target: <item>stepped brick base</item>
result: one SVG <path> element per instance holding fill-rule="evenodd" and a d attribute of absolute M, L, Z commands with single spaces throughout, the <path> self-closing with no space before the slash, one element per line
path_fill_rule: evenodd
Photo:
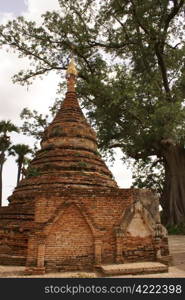
<path fill-rule="evenodd" d="M 25 275 L 44 275 L 45 273 L 45 268 L 43 267 L 38 268 L 40 267 L 34 267 L 32 268 L 26 268 L 24 272 Z"/>
<path fill-rule="evenodd" d="M 20 266 L 24 266 L 26 262 L 26 257 L 22 256 L 16 256 L 10 255 L 0 254 L 0 265 L 5 265 Z"/>
<path fill-rule="evenodd" d="M 100 265 L 98 269 L 106 275 L 128 275 L 145 274 L 160 273 L 164 272 L 168 272 L 168 266 L 158 262 L 138 262 L 136 263 L 117 264 L 107 265 Z"/>

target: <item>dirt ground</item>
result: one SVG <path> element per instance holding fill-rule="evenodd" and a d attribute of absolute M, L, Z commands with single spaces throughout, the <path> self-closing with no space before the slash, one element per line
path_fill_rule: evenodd
<path fill-rule="evenodd" d="M 132 276 L 134 275 L 120 276 L 113 276 L 115 277 L 120 278 L 128 277 L 161 278 L 185 278 L 185 235 L 173 235 L 169 236 L 169 243 L 170 253 L 172 257 L 172 264 L 169 268 L 169 272 L 167 273 L 140 275 Z M 26 276 L 24 275 L 24 271 L 25 267 L 19 266 L 2 266 L 1 264 L 0 269 L 0 278 L 21 277 L 21 278 L 26 277 L 53 278 L 84 278 L 99 277 L 98 273 L 76 272 L 54 273 L 50 273 L 42 275 L 34 276 Z"/>

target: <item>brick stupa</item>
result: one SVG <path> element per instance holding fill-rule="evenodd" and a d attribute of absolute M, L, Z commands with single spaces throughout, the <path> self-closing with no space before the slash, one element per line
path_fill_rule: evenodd
<path fill-rule="evenodd" d="M 9 199 L 9 207 L 0 207 L 0 264 L 7 265 L 25 265 L 27 273 L 43 274 L 44 272 L 74 270 L 91 270 L 106 265 L 123 265 L 129 262 L 141 262 L 145 261 L 154 262 L 161 261 L 168 263 L 168 241 L 165 228 L 161 225 L 158 207 L 158 200 L 151 191 L 135 189 L 119 189 L 111 173 L 97 151 L 97 144 L 95 131 L 91 128 L 83 114 L 78 102 L 75 87 L 77 72 L 72 59 L 67 71 L 67 91 L 66 96 L 55 118 L 45 131 L 41 144 L 41 149 L 36 154 L 30 165 L 29 171 L 25 179 L 21 180 Z"/>

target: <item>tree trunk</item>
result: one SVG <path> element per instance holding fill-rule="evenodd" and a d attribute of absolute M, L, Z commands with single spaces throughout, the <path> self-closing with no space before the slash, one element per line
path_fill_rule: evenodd
<path fill-rule="evenodd" d="M 5 160 L 5 155 L 4 151 L 1 151 L 0 154 L 0 208 L 2 205 L 2 183 L 3 185 L 2 181 L 2 177 L 3 167 Z"/>
<path fill-rule="evenodd" d="M 0 208 L 2 205 L 2 176 L 3 164 L 0 163 Z"/>
<path fill-rule="evenodd" d="M 165 181 L 163 193 L 161 199 L 161 205 L 163 209 L 162 216 L 163 223 L 166 225 L 174 225 L 182 223 L 185 223 L 185 148 L 171 144 L 164 147 L 162 153 L 163 151 L 163 156 L 165 163 L 164 162 L 165 172 Z"/>
<path fill-rule="evenodd" d="M 18 168 L 17 181 L 17 186 L 20 180 L 21 173 L 22 163 L 18 163 Z"/>

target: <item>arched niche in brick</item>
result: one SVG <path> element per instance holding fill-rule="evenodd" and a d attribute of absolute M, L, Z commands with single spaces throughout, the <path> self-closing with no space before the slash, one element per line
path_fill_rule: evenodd
<path fill-rule="evenodd" d="M 66 205 L 66 207 L 63 211 L 58 213 L 52 225 L 45 230 L 45 233 L 47 233 L 45 241 L 45 265 L 46 269 L 50 270 L 55 269 L 62 270 L 85 269 L 83 268 L 90 269 L 94 263 L 94 240 L 92 227 L 87 219 L 80 210 L 76 204 L 72 203 L 70 205 Z"/>
<path fill-rule="evenodd" d="M 152 217 L 150 213 L 143 205 L 140 201 L 137 201 L 129 206 L 124 212 L 124 213 L 119 223 L 116 227 L 119 234 L 125 235 L 130 233 L 130 235 L 137 236 L 145 236 L 149 235 L 154 236 L 155 234 L 155 222 Z M 138 220 L 138 225 L 137 223 Z"/>
<path fill-rule="evenodd" d="M 155 259 L 155 251 L 154 242 L 156 231 L 155 233 L 156 226 L 155 222 L 152 217 L 150 213 L 143 205 L 140 200 L 136 202 L 131 204 L 124 212 L 119 223 L 115 226 L 116 242 L 116 262 L 134 261 L 153 260 Z"/>
<path fill-rule="evenodd" d="M 52 215 L 46 223 L 44 222 L 39 224 L 40 229 L 42 230 L 45 235 L 48 235 L 52 227 L 52 224 L 56 223 L 58 219 L 60 219 L 63 214 L 65 213 L 66 209 L 67 209 L 72 205 L 76 206 L 76 207 L 89 226 L 92 232 L 92 235 L 95 237 L 100 235 L 101 229 L 97 228 L 97 227 L 94 223 L 87 210 L 83 204 L 76 201 L 75 201 L 68 200 L 64 202 L 59 206 L 57 206 L 52 214 Z"/>

